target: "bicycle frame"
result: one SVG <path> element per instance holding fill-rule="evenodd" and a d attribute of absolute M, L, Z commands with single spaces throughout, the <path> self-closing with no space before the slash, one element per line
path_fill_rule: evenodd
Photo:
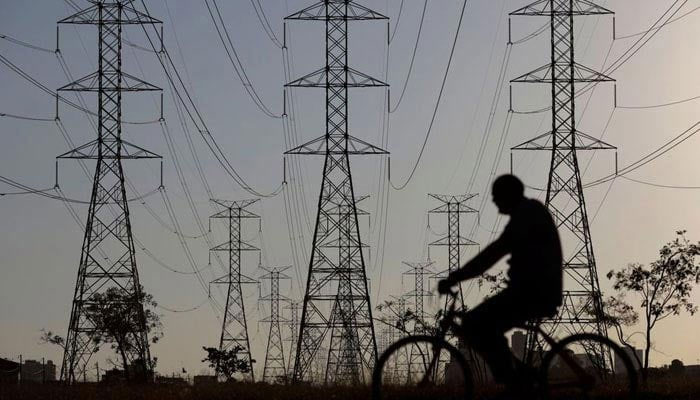
<path fill-rule="evenodd" d="M 451 328 L 459 328 L 453 317 L 458 316 L 456 310 L 456 291 L 452 291 L 448 294 L 452 297 L 451 305 L 445 314 L 439 324 L 439 329 L 436 336 L 443 340 Z M 589 373 L 570 355 L 566 352 L 559 352 L 559 356 L 577 377 L 581 379 L 584 384 L 591 385 L 593 380 Z M 554 350 L 557 345 L 557 341 L 543 330 L 538 324 L 528 324 L 514 327 L 533 332 L 540 337 Z M 532 366 L 531 361 L 532 354 L 529 353 L 526 363 Z M 435 365 L 435 354 L 430 365 L 431 368 Z M 463 337 L 464 341 L 469 338 Z"/>

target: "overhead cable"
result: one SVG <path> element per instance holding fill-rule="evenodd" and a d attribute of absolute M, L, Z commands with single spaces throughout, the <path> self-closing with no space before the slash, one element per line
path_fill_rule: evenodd
<path fill-rule="evenodd" d="M 397 190 L 401 190 L 405 189 L 412 179 L 419 165 L 427 145 L 439 108 L 449 73 L 462 24 L 468 0 L 464 0 L 463 3 L 457 28 L 455 33 L 453 42 L 448 61 L 442 81 L 441 86 L 426 134 L 417 158 L 413 166 L 409 175 L 402 184 L 396 185 L 390 180 L 391 187 Z"/>
<path fill-rule="evenodd" d="M 422 12 L 419 24 L 418 31 L 413 50 L 407 74 L 399 97 L 395 105 L 389 112 L 394 113 L 399 107 L 404 97 L 413 69 L 414 64 L 416 57 L 417 50 L 420 40 L 421 35 L 428 2 L 428 0 L 425 0 L 423 6 Z"/>
<path fill-rule="evenodd" d="M 8 35 L 0 34 L 0 39 L 6 40 L 7 41 L 27 48 L 48 53 L 53 53 L 56 51 L 54 50 L 32 44 L 27 42 L 16 39 Z"/>
<path fill-rule="evenodd" d="M 700 189 L 700 186 L 690 186 L 674 185 L 658 183 L 641 180 L 632 178 L 625 176 L 620 176 L 620 178 L 636 183 L 659 188 L 671 189 L 692 190 L 696 190 Z"/>
<path fill-rule="evenodd" d="M 700 131 L 700 120 L 691 125 L 691 126 L 662 145 L 639 159 L 613 173 L 597 179 L 591 182 L 584 184 L 584 188 L 596 186 L 616 178 L 616 177 L 625 175 L 642 167 L 652 162 L 661 156 L 667 153 L 692 137 Z"/>
<path fill-rule="evenodd" d="M 664 103 L 656 104 L 645 105 L 625 106 L 617 105 L 616 108 L 625 109 L 646 109 L 661 108 L 684 103 L 700 99 L 700 95 L 688 98 Z"/>
<path fill-rule="evenodd" d="M 15 119 L 26 120 L 34 121 L 47 122 L 52 122 L 56 119 L 54 118 L 38 117 L 22 115 L 11 114 L 9 113 L 4 113 L 0 112 L 0 117 L 6 117 Z"/>
<path fill-rule="evenodd" d="M 398 13 L 396 19 L 395 18 L 394 28 L 388 41 L 390 45 L 393 41 L 397 31 L 399 23 L 401 20 L 402 13 L 404 5 L 404 0 L 401 0 Z"/>
<path fill-rule="evenodd" d="M 255 11 L 257 18 L 266 34 L 276 47 L 282 50 L 283 44 L 279 40 L 275 34 L 272 28 L 261 4 L 259 0 L 250 0 L 251 4 Z"/>
<path fill-rule="evenodd" d="M 19 67 L 0 53 L 0 62 L 24 79 L 44 92 L 54 98 L 78 110 L 97 117 L 97 113 L 81 106 L 75 103 L 54 91 L 34 78 L 21 68 Z M 128 121 L 122 120 L 121 122 L 125 124 L 148 124 L 157 122 L 157 120 L 147 121 Z"/>
<path fill-rule="evenodd" d="M 670 24 L 675 22 L 699 10 L 700 10 L 700 6 L 695 8 L 676 18 L 672 19 L 668 21 L 663 25 L 659 27 L 646 30 L 631 34 L 619 36 L 620 35 L 616 36 L 616 39 L 625 39 L 643 35 L 653 30 L 659 30 Z"/>
<path fill-rule="evenodd" d="M 216 18 L 209 4 L 209 0 L 204 1 L 217 33 L 236 74 L 241 82 L 244 88 L 256 105 L 263 113 L 272 118 L 281 118 L 281 114 L 279 115 L 272 112 L 264 103 L 256 91 L 245 70 L 234 45 L 223 17 L 221 13 L 216 0 L 211 0 L 216 14 Z"/>
<path fill-rule="evenodd" d="M 164 60 L 165 59 L 171 67 L 179 84 L 182 88 L 184 95 L 176 88 L 175 92 L 179 100 L 183 105 L 188 116 L 202 137 L 206 145 L 227 174 L 242 188 L 249 193 L 258 197 L 273 197 L 281 193 L 283 186 L 282 182 L 275 190 L 269 193 L 262 193 L 256 190 L 246 182 L 233 166 L 221 149 L 208 128 L 202 115 L 195 103 L 172 59 L 166 47 L 163 47 L 162 54 L 165 56 L 158 58 L 168 80 L 175 88 L 175 80 L 168 69 Z M 141 25 L 151 46 L 155 52 L 156 47 L 145 25 Z M 144 1 L 142 0 L 141 3 L 144 9 L 145 14 L 150 16 L 148 9 Z M 156 28 L 155 35 L 162 41 L 162 37 Z"/>

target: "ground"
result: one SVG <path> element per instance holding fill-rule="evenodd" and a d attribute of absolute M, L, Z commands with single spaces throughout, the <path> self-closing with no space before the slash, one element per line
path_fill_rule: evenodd
<path fill-rule="evenodd" d="M 370 400 L 370 392 L 368 388 L 289 386 L 258 384 L 224 384 L 200 386 L 158 385 L 139 386 L 115 385 L 81 384 L 69 387 L 58 384 L 34 385 L 14 385 L 0 384 L 0 400 L 127 400 L 228 400 L 232 399 L 255 400 Z M 700 400 L 700 380 L 679 378 L 653 382 L 641 391 L 638 400 Z M 492 396 L 484 396 L 479 400 L 487 400 Z M 598 399 L 612 398 L 605 396 Z M 438 400 L 438 396 L 430 400 Z"/>

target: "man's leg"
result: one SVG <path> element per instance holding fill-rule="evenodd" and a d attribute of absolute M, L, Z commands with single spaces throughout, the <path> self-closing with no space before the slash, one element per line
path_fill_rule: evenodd
<path fill-rule="evenodd" d="M 489 365 L 496 380 L 501 383 L 510 384 L 515 374 L 512 354 L 505 336 L 505 332 L 522 323 L 523 319 L 516 310 L 521 308 L 508 293 L 501 293 L 485 301 L 473 310 L 466 313 L 462 319 L 463 333 L 468 345 L 479 353 Z"/>

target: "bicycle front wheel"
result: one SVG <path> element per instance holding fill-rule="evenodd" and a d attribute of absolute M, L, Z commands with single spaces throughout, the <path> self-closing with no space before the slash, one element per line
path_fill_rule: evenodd
<path fill-rule="evenodd" d="M 541 379 L 544 397 L 548 399 L 587 399 L 597 397 L 620 399 L 634 399 L 637 392 L 637 370 L 628 353 L 610 339 L 595 334 L 583 333 L 570 336 L 558 342 L 545 356 L 542 362 Z"/>
<path fill-rule="evenodd" d="M 389 346 L 377 361 L 373 372 L 372 389 L 372 400 L 403 399 L 471 399 L 473 387 L 464 356 L 454 346 L 442 339 L 431 336 L 417 335 L 404 338 Z"/>

